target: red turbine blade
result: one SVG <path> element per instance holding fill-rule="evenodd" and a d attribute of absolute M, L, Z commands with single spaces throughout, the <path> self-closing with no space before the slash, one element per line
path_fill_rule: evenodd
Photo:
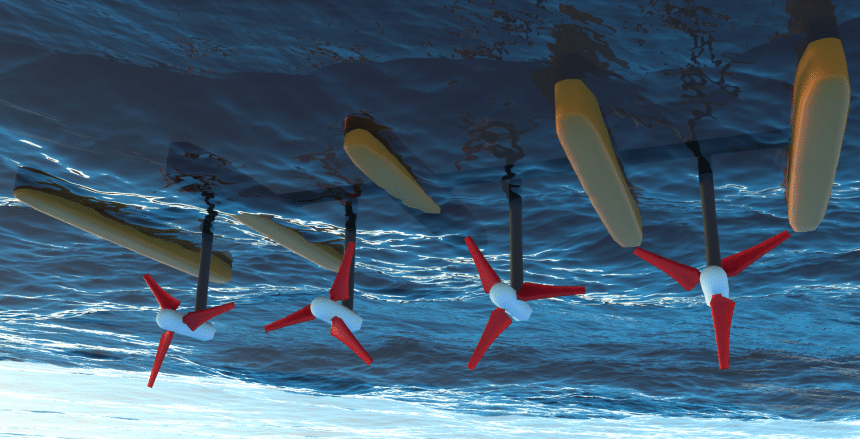
<path fill-rule="evenodd" d="M 145 281 L 153 293 L 161 308 L 166 309 L 176 310 L 180 304 L 180 301 L 174 298 L 160 287 L 149 274 L 145 274 L 143 277 Z"/>
<path fill-rule="evenodd" d="M 581 286 L 571 287 L 573 286 L 554 286 L 525 282 L 516 294 L 517 300 L 527 301 L 548 298 L 582 294 L 585 293 L 585 288 Z"/>
<path fill-rule="evenodd" d="M 373 360 L 357 340 L 341 318 L 337 317 L 333 317 L 331 323 L 331 334 L 346 345 L 364 361 L 368 365 L 372 364 Z"/>
<path fill-rule="evenodd" d="M 720 294 L 713 295 L 710 303 L 715 332 L 719 362 L 719 369 L 729 369 L 729 358 L 730 336 L 731 322 L 735 305 L 733 301 L 724 297 Z"/>
<path fill-rule="evenodd" d="M 510 318 L 502 308 L 496 308 L 492 313 L 476 348 L 467 366 L 469 369 L 474 370 L 480 360 L 493 342 L 512 322 Z"/>
<path fill-rule="evenodd" d="M 648 262 L 667 274 L 680 284 L 685 290 L 689 291 L 698 284 L 700 273 L 698 269 L 684 265 L 660 256 L 637 247 L 634 251 L 635 255 Z"/>
<path fill-rule="evenodd" d="M 202 310 L 187 313 L 183 318 L 183 322 L 193 331 L 212 318 L 233 309 L 235 306 L 233 301 L 229 303 Z"/>
<path fill-rule="evenodd" d="M 288 316 L 274 322 L 265 326 L 265 332 L 276 330 L 288 326 L 312 320 L 315 318 L 310 309 L 310 305 L 307 306 L 293 313 Z"/>
<path fill-rule="evenodd" d="M 353 264 L 355 243 L 354 242 L 350 242 L 344 254 L 344 256 L 333 284 L 330 290 L 329 298 L 334 301 L 347 300 L 349 296 L 349 291 L 348 289 L 350 272 Z"/>
<path fill-rule="evenodd" d="M 161 337 L 154 363 L 148 384 L 148 387 L 152 388 L 155 380 L 165 357 L 172 340 L 174 332 L 170 331 L 165 331 Z"/>
<path fill-rule="evenodd" d="M 480 277 L 484 291 L 488 293 L 493 285 L 501 282 L 499 277 L 491 267 L 470 236 L 464 239 L 465 240 Z"/>
<path fill-rule="evenodd" d="M 791 236 L 786 230 L 757 245 L 722 259 L 721 264 L 728 277 L 737 275 L 754 262 L 768 252 L 772 250 Z"/>

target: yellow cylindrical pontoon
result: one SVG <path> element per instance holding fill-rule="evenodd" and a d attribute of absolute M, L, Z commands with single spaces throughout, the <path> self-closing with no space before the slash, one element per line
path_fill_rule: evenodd
<path fill-rule="evenodd" d="M 272 218 L 261 215 L 244 213 L 236 215 L 230 215 L 230 217 L 308 260 L 321 267 L 331 271 L 337 272 L 344 256 L 330 245 L 308 242 L 300 233 L 293 229 L 275 222 Z"/>
<path fill-rule="evenodd" d="M 841 41 L 837 38 L 824 38 L 809 43 L 798 65 L 794 86 L 792 116 L 792 139 L 789 159 L 787 197 L 789 223 L 795 232 L 814 231 L 823 219 L 829 202 L 846 125 L 851 93 L 845 55 Z"/>
<path fill-rule="evenodd" d="M 442 209 L 427 195 L 410 172 L 406 168 L 373 134 L 362 128 L 356 128 L 345 133 L 344 140 L 344 149 L 354 164 L 372 181 L 392 196 L 402 201 L 404 205 L 421 210 L 426 213 L 438 214 Z"/>
<path fill-rule="evenodd" d="M 142 255 L 191 275 L 197 277 L 199 269 L 201 250 L 189 241 L 160 237 L 147 232 L 147 228 L 133 225 L 112 217 L 91 207 L 93 200 L 70 192 L 51 188 L 19 187 L 12 192 L 16 198 L 40 212 Z M 213 252 L 210 268 L 210 280 L 215 283 L 225 283 L 230 281 L 232 261 L 217 252 Z"/>
<path fill-rule="evenodd" d="M 559 140 L 570 162 L 593 206 L 613 240 L 623 247 L 638 247 L 642 240 L 642 228 L 639 209 L 630 191 L 613 150 L 607 129 L 596 98 L 580 79 L 566 79 L 555 83 L 555 103 L 556 127 Z"/>

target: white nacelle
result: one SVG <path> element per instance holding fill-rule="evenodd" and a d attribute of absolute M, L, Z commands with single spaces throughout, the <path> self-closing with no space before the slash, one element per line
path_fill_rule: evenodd
<path fill-rule="evenodd" d="M 317 297 L 310 303 L 310 309 L 315 318 L 325 321 L 330 323 L 333 317 L 340 317 L 351 332 L 358 331 L 361 327 L 363 319 L 358 314 L 344 306 L 336 302 L 324 297 Z"/>
<path fill-rule="evenodd" d="M 502 308 L 516 321 L 524 321 L 528 320 L 532 312 L 532 310 L 529 304 L 516 298 L 516 291 L 511 287 L 505 283 L 499 282 L 491 287 L 489 294 L 492 302 L 498 307 Z"/>
<path fill-rule="evenodd" d="M 175 333 L 185 335 L 203 341 L 211 340 L 214 336 L 215 332 L 215 327 L 211 323 L 206 322 L 195 330 L 193 332 L 183 321 L 183 314 L 171 309 L 162 309 L 157 313 L 156 322 L 162 329 L 175 332 Z"/>
<path fill-rule="evenodd" d="M 729 298 L 729 294 L 728 277 L 724 270 L 718 266 L 708 266 L 701 271 L 699 280 L 704 294 L 707 305 L 710 306 L 712 296 L 716 294 L 721 294 L 724 298 Z"/>

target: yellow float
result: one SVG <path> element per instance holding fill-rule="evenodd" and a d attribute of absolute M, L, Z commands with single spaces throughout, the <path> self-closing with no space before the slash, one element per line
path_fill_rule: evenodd
<path fill-rule="evenodd" d="M 815 230 L 823 219 L 828 205 L 845 130 L 851 94 L 846 59 L 841 41 L 837 38 L 824 38 L 809 43 L 797 67 L 793 96 L 792 121 L 792 137 L 789 156 L 787 198 L 789 223 L 795 232 L 803 232 Z"/>
<path fill-rule="evenodd" d="M 67 190 L 30 186 L 16 188 L 13 193 L 16 198 L 40 212 L 113 243 L 193 276 L 197 277 L 199 269 L 201 250 L 189 241 L 166 237 L 154 236 L 152 229 L 130 224 L 92 207 L 100 201 L 77 195 Z M 222 252 L 213 252 L 210 267 L 210 281 L 217 283 L 225 283 L 230 281 L 232 260 Z"/>
<path fill-rule="evenodd" d="M 265 236 L 311 262 L 321 267 L 331 271 L 337 272 L 343 259 L 343 253 L 324 243 L 313 243 L 308 241 L 297 231 L 274 221 L 271 217 L 260 215 L 244 213 L 236 215 L 229 215 L 230 217 L 257 232 Z"/>
<path fill-rule="evenodd" d="M 639 210 L 635 200 L 628 187 L 612 147 L 608 132 L 596 98 L 580 79 L 566 79 L 555 83 L 555 110 L 557 135 L 566 155 L 598 215 L 612 238 L 622 247 L 638 247 L 642 240 L 642 228 Z"/>
<path fill-rule="evenodd" d="M 344 137 L 344 149 L 354 164 L 373 182 L 392 196 L 402 201 L 404 205 L 420 210 L 426 213 L 437 214 L 442 210 L 425 192 L 419 185 L 416 179 L 379 139 L 363 128 L 356 128 L 347 132 Z"/>

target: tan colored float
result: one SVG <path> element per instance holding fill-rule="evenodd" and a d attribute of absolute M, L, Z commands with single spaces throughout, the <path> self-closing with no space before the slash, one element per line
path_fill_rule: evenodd
<path fill-rule="evenodd" d="M 154 236 L 151 229 L 127 223 L 89 206 L 94 204 L 93 199 L 77 195 L 67 191 L 46 188 L 20 187 L 13 191 L 15 197 L 38 211 L 75 227 L 93 234 L 101 238 L 188 274 L 197 277 L 199 269 L 201 250 L 189 241 L 162 237 Z M 217 252 L 213 252 L 210 268 L 210 280 L 215 283 L 225 283 L 230 281 L 232 261 Z"/>
<path fill-rule="evenodd" d="M 276 222 L 270 217 L 252 214 L 243 213 L 236 215 L 230 215 L 230 217 L 292 251 L 300 256 L 321 267 L 337 273 L 344 255 L 329 245 L 309 242 L 297 231 Z"/>
<path fill-rule="evenodd" d="M 622 247 L 638 247 L 642 240 L 642 229 L 639 209 L 628 187 L 613 150 L 607 129 L 596 98 L 580 79 L 566 79 L 555 84 L 556 129 L 559 140 L 570 162 L 593 206 L 612 238 Z"/>
<path fill-rule="evenodd" d="M 359 127 L 346 133 L 344 139 L 344 149 L 354 164 L 372 181 L 392 196 L 400 200 L 407 206 L 418 209 L 426 213 L 438 214 L 442 209 L 426 194 L 412 175 L 403 165 L 383 144 L 368 131 Z"/>
<path fill-rule="evenodd" d="M 841 41 L 836 38 L 825 38 L 814 41 L 807 46 L 797 68 L 793 96 L 792 121 L 792 140 L 789 157 L 787 199 L 789 223 L 795 232 L 803 232 L 815 230 L 823 219 L 829 202 L 846 125 L 851 93 L 845 55 Z"/>

